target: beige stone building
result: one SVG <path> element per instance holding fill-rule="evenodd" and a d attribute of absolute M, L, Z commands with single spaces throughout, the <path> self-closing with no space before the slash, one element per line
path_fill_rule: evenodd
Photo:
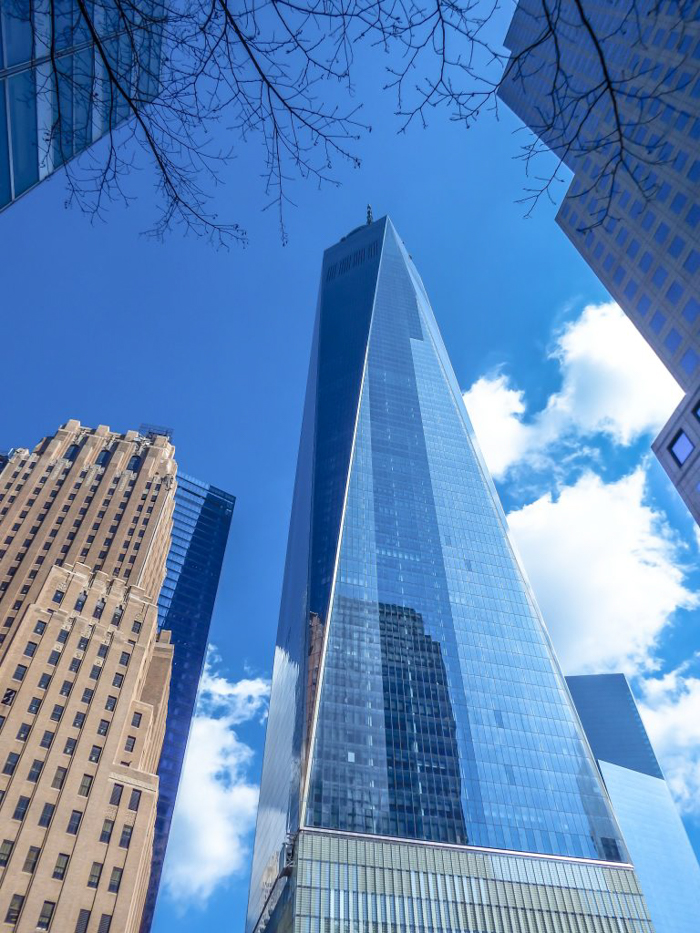
<path fill-rule="evenodd" d="M 132 933 L 138 931 L 149 876 L 158 786 L 156 773 L 164 735 L 172 655 L 167 632 L 158 634 L 156 601 L 164 576 L 173 513 L 176 469 L 173 446 L 163 437 L 145 438 L 132 431 L 119 436 L 102 425 L 93 431 L 71 420 L 53 436 L 44 439 L 33 451 L 15 450 L 0 473 L 0 925 L 18 931 L 52 930 L 58 933 Z"/>

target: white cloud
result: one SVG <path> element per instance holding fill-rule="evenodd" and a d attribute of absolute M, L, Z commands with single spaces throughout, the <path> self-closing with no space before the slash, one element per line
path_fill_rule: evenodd
<path fill-rule="evenodd" d="M 686 665 L 659 678 L 647 678 L 640 682 L 643 699 L 640 709 L 647 730 L 673 793 L 684 812 L 700 817 L 700 678 L 685 675 Z"/>
<path fill-rule="evenodd" d="M 681 545 L 672 534 L 664 515 L 645 502 L 645 474 L 641 467 L 616 482 L 606 483 L 590 471 L 556 495 L 547 494 L 509 514 L 508 520 L 565 673 L 596 671 L 652 669 L 655 643 L 676 610 L 698 605 L 698 598 L 685 587 Z"/>
<path fill-rule="evenodd" d="M 237 737 L 234 726 L 265 715 L 270 682 L 259 678 L 231 682 L 213 669 L 220 659 L 211 647 L 201 685 L 197 709 L 193 722 L 177 800 L 164 869 L 164 886 L 170 898 L 181 905 L 189 902 L 204 903 L 218 885 L 232 875 L 248 866 L 249 835 L 254 827 L 259 788 L 248 779 L 254 751 Z"/>
<path fill-rule="evenodd" d="M 542 458 L 553 445 L 577 438 L 601 433 L 610 436 L 617 444 L 628 445 L 642 435 L 656 433 L 682 398 L 682 391 L 656 355 L 615 303 L 586 306 L 579 318 L 568 324 L 558 336 L 549 357 L 558 360 L 562 377 L 561 390 L 550 396 L 545 407 L 526 422 L 526 406 L 523 392 L 512 386 L 503 373 L 479 378 L 463 396 L 486 460 L 494 476 L 501 479 L 514 464 L 527 461 L 542 465 Z"/>

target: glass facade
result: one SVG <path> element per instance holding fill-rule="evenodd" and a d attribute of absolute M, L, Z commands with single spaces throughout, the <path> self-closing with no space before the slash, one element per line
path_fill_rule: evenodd
<path fill-rule="evenodd" d="M 158 0 L 142 0 L 125 8 L 109 0 L 88 4 L 92 26 L 99 37 L 105 54 L 101 55 L 92 39 L 92 33 L 75 0 L 55 0 L 49 5 L 34 4 L 27 0 L 1 0 L 0 5 L 0 210 L 131 116 L 125 97 L 115 88 L 118 83 L 145 104 L 157 95 L 161 56 L 161 29 L 153 24 L 139 29 L 141 18 L 158 17 Z M 108 80 L 110 70 L 117 80 Z"/>
<path fill-rule="evenodd" d="M 389 219 L 360 228 L 326 252 L 299 459 L 264 762 L 249 909 L 249 930 L 267 913 L 282 911 L 283 898 L 273 909 L 298 831 L 320 830 L 623 864 L 628 855 L 528 584 L 512 548 L 502 508 L 480 454 L 421 280 Z"/>
<path fill-rule="evenodd" d="M 232 495 L 183 473 L 178 472 L 171 545 L 167 559 L 167 573 L 158 601 L 159 628 L 170 630 L 174 652 L 166 730 L 158 771 L 159 787 L 151 876 L 141 927 L 142 933 L 148 933 L 151 927 L 184 757 L 207 647 L 209 631 L 235 500 Z"/>
<path fill-rule="evenodd" d="M 700 869 L 681 820 L 653 751 L 625 676 L 620 674 L 567 677 L 567 682 L 609 793 L 641 886 L 656 933 L 695 933 L 700 913 Z"/>
<path fill-rule="evenodd" d="M 643 724 L 625 674 L 614 673 L 610 674 L 567 676 L 566 681 L 596 760 L 602 760 L 658 778 L 663 775 Z"/>

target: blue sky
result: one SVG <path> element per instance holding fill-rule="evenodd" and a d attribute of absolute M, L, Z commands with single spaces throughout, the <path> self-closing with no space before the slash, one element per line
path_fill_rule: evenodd
<path fill-rule="evenodd" d="M 421 272 L 525 561 L 566 670 L 628 670 L 696 845 L 700 845 L 700 669 L 696 657 L 699 580 L 695 526 L 647 448 L 677 397 L 671 381 L 553 222 L 554 207 L 543 203 L 529 221 L 518 203 L 525 182 L 512 115 L 488 116 L 469 133 L 437 112 L 427 129 L 396 136 L 391 97 L 383 95 L 366 109 L 374 132 L 361 143 L 362 168 L 338 165 L 339 189 L 294 182 L 286 247 L 281 244 L 275 210 L 266 210 L 257 142 L 240 145 L 217 196 L 219 207 L 248 229 L 249 247 L 216 252 L 203 241 L 175 234 L 162 245 L 139 235 L 154 218 L 151 169 L 141 161 L 128 183 L 135 201 L 110 208 L 105 224 L 64 208 L 65 186 L 60 173 L 0 216 L 0 239 L 3 244 L 4 404 L 0 421 L 0 447 L 30 446 L 70 417 L 124 431 L 146 421 L 173 426 L 181 468 L 233 492 L 238 498 L 212 631 L 216 653 L 211 656 L 167 870 L 169 880 L 158 905 L 154 933 L 241 928 L 246 900 L 251 831 L 264 735 L 266 680 L 270 674 L 303 395 L 322 250 L 363 221 L 368 201 L 377 216 L 389 213 Z"/>

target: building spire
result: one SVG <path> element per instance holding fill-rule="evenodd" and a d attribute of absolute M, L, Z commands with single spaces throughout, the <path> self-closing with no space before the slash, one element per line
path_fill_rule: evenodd
<path fill-rule="evenodd" d="M 367 207 L 367 225 L 369 225 L 373 223 L 373 215 L 372 208 L 370 204 L 368 204 Z"/>

